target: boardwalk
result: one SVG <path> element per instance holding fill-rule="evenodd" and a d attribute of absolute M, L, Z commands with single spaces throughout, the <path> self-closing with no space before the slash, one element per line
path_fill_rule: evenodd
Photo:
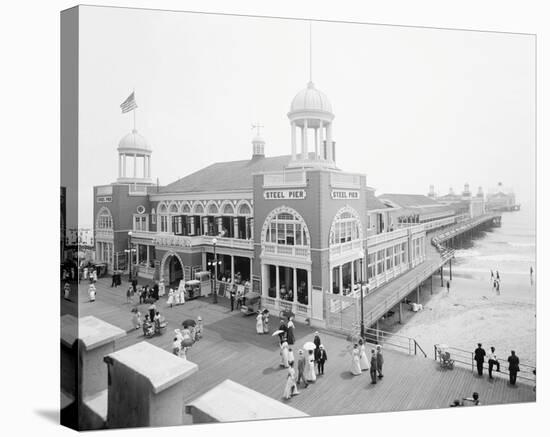
<path fill-rule="evenodd" d="M 504 379 L 497 378 L 492 381 L 474 376 L 471 371 L 456 368 L 451 371 L 441 371 L 436 362 L 428 358 L 409 356 L 399 352 L 385 351 L 384 378 L 376 385 L 371 385 L 368 373 L 353 378 L 349 371 L 349 344 L 340 336 L 321 332 L 321 339 L 328 352 L 325 375 L 289 401 L 290 405 L 314 416 L 359 413 L 440 408 L 448 406 L 455 398 L 470 396 L 473 391 L 479 391 L 483 405 L 492 404 L 530 402 L 535 400 L 535 394 L 530 386 L 524 385 L 510 388 Z M 164 299 L 156 305 L 165 315 L 171 329 L 180 326 L 182 320 L 202 315 L 205 325 L 205 337 L 191 348 L 187 358 L 199 366 L 199 371 L 186 382 L 185 402 L 190 401 L 228 378 L 281 401 L 287 371 L 279 368 L 278 342 L 276 337 L 255 334 L 255 317 L 244 317 L 236 311 L 231 314 L 225 300 L 217 305 L 198 299 L 173 309 L 163 309 Z M 86 286 L 80 291 L 80 316 L 93 315 L 131 332 L 117 343 L 118 349 L 144 340 L 141 331 L 131 331 L 129 306 L 125 302 L 125 288 L 112 289 L 107 287 L 107 281 L 100 280 L 96 302 L 90 304 L 84 295 Z M 312 338 L 313 328 L 297 324 L 296 330 L 297 346 Z M 172 338 L 171 330 L 162 336 L 147 340 L 160 347 L 170 351 Z M 272 329 L 276 329 L 279 320 L 272 317 L 270 323 Z M 185 416 L 185 423 L 191 423 L 190 416 Z M 142 313 L 147 309 L 142 305 Z"/>

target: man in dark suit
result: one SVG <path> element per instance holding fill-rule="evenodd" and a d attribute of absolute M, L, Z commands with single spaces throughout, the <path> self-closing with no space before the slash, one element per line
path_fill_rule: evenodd
<path fill-rule="evenodd" d="M 281 345 L 285 340 L 286 342 L 287 334 L 287 329 L 288 331 L 287 325 L 283 319 L 280 320 L 279 330 L 282 331 L 278 336 L 279 336 L 280 341 Z"/>
<path fill-rule="evenodd" d="M 513 351 L 512 349 L 511 354 L 508 358 L 510 383 L 511 385 L 515 385 L 517 376 L 517 374 L 519 371 L 519 359 L 516 355 L 514 349 Z"/>
<path fill-rule="evenodd" d="M 328 358 L 327 355 L 326 350 L 325 350 L 323 345 L 320 345 L 319 349 L 315 350 L 318 351 L 315 358 L 317 363 L 318 369 L 318 374 L 323 376 L 324 372 L 324 365 Z"/>
<path fill-rule="evenodd" d="M 371 384 L 376 384 L 377 382 L 377 377 L 376 379 L 377 373 L 378 364 L 377 361 L 377 357 L 375 349 L 372 349 L 371 352 L 370 368 Z"/>
<path fill-rule="evenodd" d="M 384 361 L 383 355 L 381 349 L 381 345 L 377 345 L 376 348 L 376 354 L 377 366 L 378 376 L 379 378 L 383 378 L 382 369 Z"/>
<path fill-rule="evenodd" d="M 476 350 L 475 348 L 474 355 L 474 360 L 476 361 L 477 367 L 477 371 L 479 376 L 482 376 L 483 372 L 483 368 L 484 358 L 486 354 L 485 350 L 482 348 L 482 344 L 478 342 L 478 346 Z"/>

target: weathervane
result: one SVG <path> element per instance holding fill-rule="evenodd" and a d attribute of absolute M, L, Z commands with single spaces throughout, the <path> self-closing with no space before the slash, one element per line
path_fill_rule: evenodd
<path fill-rule="evenodd" d="M 257 131 L 257 136 L 260 136 L 260 129 L 265 127 L 258 122 L 256 124 L 252 124 L 251 127 L 251 129 L 256 129 Z"/>

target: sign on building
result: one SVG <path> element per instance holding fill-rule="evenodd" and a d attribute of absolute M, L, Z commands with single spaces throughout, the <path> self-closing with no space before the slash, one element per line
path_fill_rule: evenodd
<path fill-rule="evenodd" d="M 264 193 L 264 200 L 300 200 L 306 198 L 306 190 L 265 190 Z"/>
<path fill-rule="evenodd" d="M 360 192 L 357 190 L 333 190 L 332 189 L 331 194 L 332 199 L 339 200 L 350 200 L 359 199 L 360 197 Z"/>

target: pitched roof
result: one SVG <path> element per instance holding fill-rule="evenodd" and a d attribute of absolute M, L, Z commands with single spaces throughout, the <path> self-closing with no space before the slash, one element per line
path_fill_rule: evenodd
<path fill-rule="evenodd" d="M 291 159 L 291 155 L 284 155 L 282 156 L 269 157 L 257 156 L 248 160 L 215 163 L 159 189 L 160 193 L 200 192 L 242 190 L 252 190 L 252 174 L 259 172 L 279 171 L 284 169 L 289 163 Z"/>
<path fill-rule="evenodd" d="M 441 204 L 434 200 L 424 195 L 412 194 L 401 194 L 390 193 L 386 194 L 383 194 L 377 197 L 383 200 L 388 200 L 403 208 L 419 207 L 434 206 L 440 206 Z"/>
<path fill-rule="evenodd" d="M 382 202 L 374 195 L 374 191 L 368 190 L 367 191 L 366 197 L 367 211 L 390 209 L 392 208 L 388 206 Z"/>

